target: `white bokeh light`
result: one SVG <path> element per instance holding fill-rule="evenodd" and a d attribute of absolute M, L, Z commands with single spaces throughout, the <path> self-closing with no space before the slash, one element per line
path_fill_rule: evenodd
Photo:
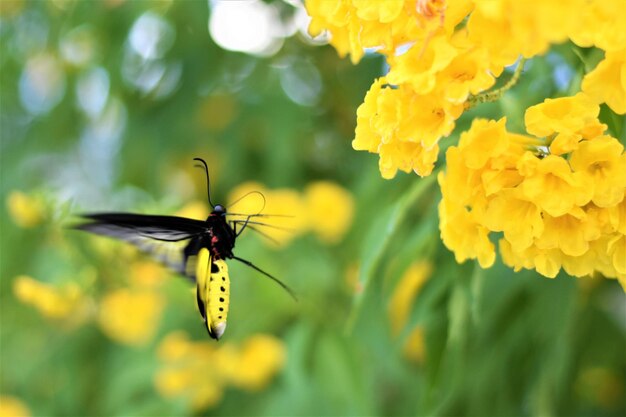
<path fill-rule="evenodd" d="M 276 8 L 259 0 L 241 2 L 237 1 L 210 1 L 211 13 L 209 20 L 209 32 L 214 41 L 223 49 L 262 56 L 271 56 L 279 50 L 283 42 L 284 31 L 280 16 Z"/>
<path fill-rule="evenodd" d="M 157 14 L 152 12 L 146 12 L 136 20 L 131 29 L 129 36 L 129 42 L 134 51 L 144 59 L 155 59 L 162 58 L 167 51 L 171 48 L 174 42 L 175 32 L 170 23 Z"/>
<path fill-rule="evenodd" d="M 100 114 L 108 100 L 110 85 L 109 73 L 103 67 L 97 67 L 89 70 L 79 76 L 76 85 L 76 95 L 78 104 L 88 117 L 94 118 Z"/>
<path fill-rule="evenodd" d="M 64 71 L 60 61 L 53 55 L 49 53 L 41 53 L 29 59 L 25 65 L 19 80 L 19 93 L 20 99 L 24 107 L 32 114 L 45 114 L 53 108 L 60 102 L 64 95 L 66 87 L 66 79 Z"/>

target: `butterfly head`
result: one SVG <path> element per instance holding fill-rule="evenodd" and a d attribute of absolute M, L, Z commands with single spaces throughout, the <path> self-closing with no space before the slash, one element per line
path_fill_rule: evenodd
<path fill-rule="evenodd" d="M 212 214 L 223 216 L 225 216 L 227 211 L 225 207 L 219 204 L 216 204 L 213 209 Z"/>

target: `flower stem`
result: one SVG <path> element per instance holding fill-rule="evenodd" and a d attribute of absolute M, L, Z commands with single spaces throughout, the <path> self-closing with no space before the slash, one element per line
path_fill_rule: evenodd
<path fill-rule="evenodd" d="M 498 100 L 504 93 L 515 85 L 519 79 L 525 63 L 526 59 L 522 57 L 519 61 L 517 66 L 512 76 L 505 85 L 495 90 L 470 97 L 466 103 L 466 110 L 482 103 L 491 102 Z"/>

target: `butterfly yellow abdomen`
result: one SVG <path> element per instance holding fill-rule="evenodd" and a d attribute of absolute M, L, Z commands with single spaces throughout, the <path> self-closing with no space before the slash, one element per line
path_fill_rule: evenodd
<path fill-rule="evenodd" d="M 212 338 L 218 339 L 223 335 L 226 325 L 229 303 L 230 283 L 227 264 L 224 260 L 212 260 L 208 249 L 204 248 L 198 253 L 196 275 L 199 307 L 206 322 L 207 329 Z"/>

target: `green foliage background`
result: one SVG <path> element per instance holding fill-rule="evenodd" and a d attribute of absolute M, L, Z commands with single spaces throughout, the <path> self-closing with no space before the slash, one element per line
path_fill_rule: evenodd
<path fill-rule="evenodd" d="M 229 388 L 220 404 L 203 415 L 582 415 L 626 416 L 626 317 L 624 293 L 616 281 L 598 280 L 584 282 L 562 275 L 551 281 L 527 270 L 516 274 L 500 264 L 485 272 L 471 262 L 459 266 L 438 238 L 436 204 L 440 197 L 434 179 L 402 174 L 390 182 L 380 178 L 374 156 L 351 150 L 357 108 L 374 78 L 384 72 L 384 61 L 373 54 L 354 67 L 328 46 L 314 46 L 298 34 L 288 38 L 277 54 L 265 59 L 223 50 L 212 41 L 206 28 L 210 9 L 204 1 L 157 2 L 137 1 L 110 7 L 104 2 L 15 2 L 17 14 L 5 11 L 0 16 L 1 192 L 3 203 L 12 189 L 44 196 L 49 210 L 46 223 L 34 229 L 20 229 L 10 220 L 5 203 L 1 209 L 0 394 L 17 396 L 37 415 L 185 415 L 185 403 L 160 398 L 152 383 L 158 363 L 154 350 L 160 338 L 171 330 L 184 329 L 196 340 L 205 340 L 187 283 L 173 276 L 168 284 L 168 306 L 154 342 L 145 348 L 128 348 L 107 339 L 93 323 L 68 333 L 15 299 L 11 280 L 22 273 L 46 282 L 71 281 L 86 264 L 122 271 L 125 265 L 103 266 L 96 253 L 83 248 L 86 236 L 66 229 L 76 213 L 86 209 L 172 213 L 190 198 L 172 183 L 171 172 L 199 155 L 211 162 L 214 199 L 222 201 L 233 186 L 252 179 L 273 188 L 303 189 L 309 181 L 329 178 L 352 192 L 357 207 L 352 227 L 341 243 L 327 246 L 310 234 L 281 249 L 270 249 L 252 234 L 237 240 L 237 252 L 280 277 L 293 286 L 302 299 L 295 305 L 271 284 L 240 265 L 232 265 L 232 310 L 225 338 L 236 341 L 258 332 L 271 333 L 285 342 L 288 354 L 286 366 L 267 388 L 256 394 Z M 21 105 L 18 84 L 31 47 L 57 54 L 61 38 L 79 25 L 91 26 L 99 48 L 93 63 L 108 71 L 111 92 L 126 106 L 126 124 L 118 146 L 104 141 L 84 142 L 87 120 L 76 104 L 74 90 L 81 71 L 66 68 L 66 88 L 61 102 L 45 114 L 31 115 Z M 548 97 L 565 94 L 581 78 L 581 55 L 593 60 L 593 51 L 580 51 L 567 44 L 551 55 L 531 61 L 520 83 L 499 102 L 482 106 L 463 116 L 456 130 L 461 132 L 475 116 L 508 117 L 510 129 L 523 128 L 523 109 Z M 181 63 L 182 75 L 175 90 L 164 97 L 140 93 L 121 75 L 128 33 L 135 20 L 148 10 L 161 15 L 175 30 L 175 39 L 162 61 Z M 410 263 L 422 259 L 432 261 L 435 271 L 415 301 L 406 330 L 398 339 L 391 336 L 387 314 L 393 288 Z M 306 87 L 311 67 L 321 78 L 321 91 L 312 105 L 297 104 L 286 95 L 280 81 L 281 71 L 294 71 Z M 202 104 L 214 94 L 228 95 L 236 105 L 235 119 L 222 130 L 209 129 L 202 121 Z M 425 328 L 426 360 L 420 365 L 410 362 L 401 354 L 405 339 L 416 324 Z M 363 291 L 355 296 L 346 283 L 346 269 L 358 262 Z M 570 84 L 557 87 L 551 76 L 557 68 L 571 70 Z M 605 120 L 618 138 L 623 132 L 624 120 Z M 585 378 L 592 369 L 603 369 L 610 378 L 603 380 Z M 296 10 L 287 3 L 275 2 L 286 19 Z M 90 291 L 96 295 L 107 290 L 107 283 L 95 283 Z M 193 189 L 196 198 L 204 198 L 202 179 Z M 443 146 L 455 143 L 454 135 Z"/>

